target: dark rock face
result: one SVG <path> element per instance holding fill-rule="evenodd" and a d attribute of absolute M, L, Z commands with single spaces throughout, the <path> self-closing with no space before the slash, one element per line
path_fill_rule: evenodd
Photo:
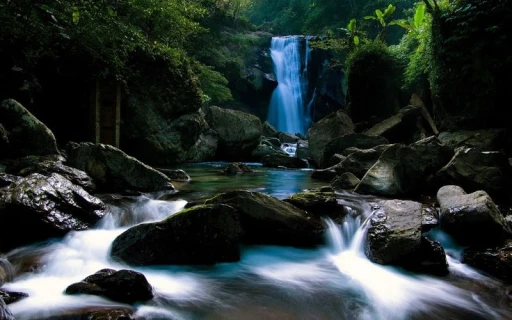
<path fill-rule="evenodd" d="M 412 254 L 404 259 L 401 265 L 412 271 L 417 272 L 439 275 L 444 275 L 448 273 L 448 264 L 446 260 L 446 255 L 444 249 L 439 242 L 423 237 L 422 237 L 419 251 Z"/>
<path fill-rule="evenodd" d="M 0 123 L 3 127 L 2 134 L 4 143 L 8 142 L 8 148 L 2 157 L 15 158 L 31 155 L 40 155 L 59 154 L 55 137 L 48 127 L 47 127 L 19 103 L 11 99 L 0 102 Z"/>
<path fill-rule="evenodd" d="M 158 168 L 159 171 L 163 173 L 172 180 L 179 181 L 190 181 L 191 179 L 190 177 L 184 170 L 180 169 L 174 170 L 168 169 Z"/>
<path fill-rule="evenodd" d="M 460 147 L 462 148 L 457 149 L 452 159 L 436 173 L 436 181 L 439 186 L 448 185 L 459 185 L 469 192 L 483 190 L 494 196 L 509 198 L 509 188 L 512 184 L 512 168 L 505 154 L 501 152 L 489 152 L 473 149 Z"/>
<path fill-rule="evenodd" d="M 370 220 L 370 225 L 367 231 L 365 246 L 365 253 L 371 261 L 381 264 L 393 264 L 399 262 L 409 255 L 414 253 L 420 250 L 421 240 L 422 208 L 421 204 L 413 201 L 391 200 L 379 201 L 378 208 Z"/>
<path fill-rule="evenodd" d="M 38 173 L 47 176 L 51 176 L 52 173 L 56 173 L 62 176 L 74 184 L 83 188 L 88 192 L 94 192 L 96 188 L 94 181 L 84 171 L 64 165 L 65 160 L 62 156 L 56 155 L 50 156 L 29 156 L 17 159 L 10 165 L 6 168 L 6 172 L 12 174 L 19 176 L 26 176 L 34 173 Z"/>
<path fill-rule="evenodd" d="M 276 167 L 297 168 L 308 168 L 308 162 L 295 157 L 291 157 L 287 155 L 277 153 L 275 154 L 267 155 L 261 158 L 261 162 L 264 166 L 278 168 Z"/>
<path fill-rule="evenodd" d="M 460 147 L 473 148 L 484 151 L 507 151 L 502 149 L 507 145 L 507 134 L 506 129 L 488 129 L 486 130 L 462 131 L 442 132 L 438 135 L 438 139 L 445 145 L 455 149 Z"/>
<path fill-rule="evenodd" d="M 27 293 L 17 292 L 9 292 L 1 290 L 0 291 L 0 300 L 3 299 L 6 304 L 10 304 L 18 301 L 29 296 Z M 0 317 L 0 319 L 4 319 L 2 318 Z"/>
<path fill-rule="evenodd" d="M 337 137 L 352 133 L 354 132 L 355 127 L 351 120 L 344 111 L 340 110 L 334 113 L 333 113 L 314 124 L 308 131 L 308 138 L 311 157 L 319 167 L 322 162 L 322 159 L 325 146 L 333 139 Z"/>
<path fill-rule="evenodd" d="M 224 170 L 224 173 L 227 175 L 235 175 L 239 173 L 252 173 L 253 171 L 250 167 L 243 163 L 239 162 L 235 163 L 232 163 L 227 166 Z"/>
<path fill-rule="evenodd" d="M 505 219 L 493 201 L 485 191 L 478 191 L 468 194 L 459 186 L 450 185 L 440 188 L 437 194 L 437 200 L 440 206 L 440 219 L 441 227 L 448 233 L 452 235 L 458 240 L 464 243 L 482 244 L 496 241 L 505 236 L 511 237 L 512 233 Z"/>
<path fill-rule="evenodd" d="M 14 276 L 13 267 L 10 262 L 6 259 L 2 257 L 0 257 L 0 287 L 2 287 L 4 283 L 8 282 L 12 280 Z"/>
<path fill-rule="evenodd" d="M 470 265 L 476 268 L 480 269 L 506 281 L 512 281 L 512 240 L 508 240 L 498 246 L 483 249 L 471 248 L 465 250 L 462 257 L 462 262 Z"/>
<path fill-rule="evenodd" d="M 240 221 L 243 231 L 243 240 L 248 243 L 284 245 L 302 247 L 309 247 L 324 243 L 324 226 L 319 218 L 288 203 L 267 195 L 258 192 L 234 191 L 233 192 L 223 193 L 206 201 L 205 204 L 215 204 L 219 203 L 226 204 L 236 209 L 240 216 Z"/>
<path fill-rule="evenodd" d="M 341 174 L 343 175 L 337 176 L 332 180 L 331 186 L 336 190 L 354 189 L 359 183 L 361 181 L 353 174 L 349 172 L 345 173 Z"/>
<path fill-rule="evenodd" d="M 116 148 L 110 145 L 89 143 L 79 143 L 69 142 L 66 146 L 69 164 L 74 167 L 84 171 L 96 182 L 99 191 L 108 192 L 112 192 L 129 190 L 138 191 L 148 191 L 175 190 L 170 180 L 167 176 Z"/>
<path fill-rule="evenodd" d="M 334 192 L 302 192 L 293 195 L 283 200 L 283 201 L 287 202 L 320 218 L 327 216 L 339 221 L 344 217 L 345 213 L 343 206 L 338 203 Z"/>
<path fill-rule="evenodd" d="M 259 145 L 262 132 L 262 125 L 260 119 L 253 115 L 244 112 L 211 106 L 208 109 L 205 115 L 206 120 L 211 129 L 217 132 L 219 136 L 219 142 L 216 155 L 218 159 L 225 160 L 233 159 L 242 160 L 250 158 L 252 151 Z"/>
<path fill-rule="evenodd" d="M 91 307 L 89 308 L 85 308 L 69 310 L 61 312 L 51 315 L 38 318 L 38 320 L 74 320 L 78 319 L 83 320 L 142 320 L 138 317 L 134 319 L 133 315 L 135 311 L 133 308 L 125 307 Z"/>
<path fill-rule="evenodd" d="M 153 298 L 153 289 L 143 274 L 132 270 L 122 270 L 102 269 L 81 281 L 68 286 L 65 291 L 66 294 L 87 294 L 104 296 L 112 300 L 130 304 L 140 301 L 145 301 Z"/>
<path fill-rule="evenodd" d="M 15 320 L 15 319 L 12 313 L 8 308 L 5 303 L 3 299 L 0 296 L 0 319 L 5 320 Z"/>
<path fill-rule="evenodd" d="M 0 188 L 2 188 L 10 185 L 17 182 L 21 179 L 21 177 L 9 174 L 4 173 L 0 173 Z"/>
<path fill-rule="evenodd" d="M 360 149 L 349 154 L 337 165 L 334 168 L 337 174 L 340 175 L 349 172 L 355 175 L 357 178 L 362 179 L 370 168 L 378 161 L 383 152 L 384 152 L 385 148 L 379 148 L 375 148 L 369 149 L 364 150 Z"/>
<path fill-rule="evenodd" d="M 184 210 L 160 222 L 141 224 L 129 229 L 117 237 L 112 244 L 111 254 L 113 258 L 132 265 L 192 264 L 212 264 L 218 262 L 227 262 L 238 261 L 240 257 L 239 241 L 240 233 L 240 225 L 237 212 L 231 207 L 223 205 L 203 205 Z"/>
<path fill-rule="evenodd" d="M 376 146 L 381 145 L 385 145 L 389 143 L 387 139 L 383 137 L 379 136 L 372 136 L 360 133 L 354 133 L 352 134 L 348 134 L 335 138 L 328 142 L 324 149 L 321 164 L 323 166 L 325 166 L 327 161 L 336 153 L 342 153 L 346 149 L 351 147 L 355 147 L 361 149 L 370 149 Z"/>
<path fill-rule="evenodd" d="M 102 201 L 90 195 L 83 189 L 73 184 L 60 175 L 53 173 L 49 177 L 34 173 L 0 190 L 0 218 L 2 222 L 0 226 L 0 249 L 11 249 L 17 246 L 47 239 L 53 237 L 60 237 L 73 230 L 84 230 L 96 223 L 105 213 L 106 207 Z M 14 234 L 24 235 L 18 237 Z"/>

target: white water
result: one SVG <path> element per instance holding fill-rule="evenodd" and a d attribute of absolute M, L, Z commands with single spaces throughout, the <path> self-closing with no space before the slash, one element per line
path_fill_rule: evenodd
<path fill-rule="evenodd" d="M 489 299 L 479 293 L 461 288 L 469 282 L 474 289 L 476 283 L 482 283 L 482 291 L 488 291 L 490 284 L 499 288 L 499 284 L 449 257 L 450 271 L 459 281 L 452 283 L 442 278 L 412 274 L 398 268 L 377 265 L 369 261 L 363 253 L 365 222 L 371 214 L 370 207 L 364 198 L 347 198 L 339 201 L 346 207 L 347 218 L 339 225 L 328 219 L 324 220 L 328 228 L 327 246 L 309 250 L 274 246 L 252 246 L 243 248 L 241 260 L 237 263 L 224 263 L 209 267 L 171 266 L 132 268 L 111 261 L 108 256 L 111 241 L 130 226 L 142 222 L 159 220 L 173 214 L 183 208 L 185 201 L 163 201 L 140 197 L 113 207 L 112 213 L 99 224 L 97 229 L 72 233 L 62 240 L 44 247 L 40 252 L 41 267 L 35 272 L 25 274 L 2 289 L 26 292 L 31 296 L 9 306 L 17 320 L 37 319 L 71 309 L 94 306 L 118 306 L 123 305 L 103 298 L 88 295 L 70 296 L 62 294 L 66 287 L 103 268 L 128 268 L 143 272 L 154 288 L 155 297 L 152 301 L 136 307 L 136 315 L 150 319 L 398 319 L 420 318 L 425 319 L 467 318 L 478 319 L 506 319 L 504 312 L 488 304 Z"/>
<path fill-rule="evenodd" d="M 309 39 L 306 37 L 306 50 L 303 62 L 300 50 L 300 41 L 301 37 L 295 36 L 288 36 L 286 37 L 272 37 L 270 50 L 278 85 L 274 91 L 271 98 L 268 116 L 268 120 L 277 130 L 294 134 L 298 133 L 305 134 L 307 130 L 305 119 L 305 110 L 304 99 L 307 83 L 307 78 L 305 74 L 310 56 Z"/>

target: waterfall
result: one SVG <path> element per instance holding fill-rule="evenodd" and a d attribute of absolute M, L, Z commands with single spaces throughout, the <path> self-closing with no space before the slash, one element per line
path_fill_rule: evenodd
<path fill-rule="evenodd" d="M 306 69 L 311 55 L 309 45 L 309 37 L 305 42 L 306 48 L 304 56 L 304 62 L 301 58 L 300 42 L 303 37 L 297 36 L 289 36 L 285 37 L 273 37 L 271 43 L 270 49 L 278 84 L 272 95 L 268 115 L 268 121 L 278 130 L 284 132 L 305 134 L 308 129 L 305 120 L 305 107 L 304 103 L 307 84 Z"/>

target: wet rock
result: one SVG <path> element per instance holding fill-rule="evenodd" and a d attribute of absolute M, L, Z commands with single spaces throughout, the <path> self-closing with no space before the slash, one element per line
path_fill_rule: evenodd
<path fill-rule="evenodd" d="M 252 173 L 253 171 L 251 168 L 244 163 L 240 162 L 230 163 L 224 170 L 224 173 L 227 175 L 235 175 L 241 173 Z"/>
<path fill-rule="evenodd" d="M 265 144 L 260 144 L 252 151 L 251 155 L 254 160 L 261 163 L 261 159 L 266 156 L 277 155 L 275 154 L 279 155 L 288 156 L 288 154 L 280 149 L 276 149 L 274 146 Z"/>
<path fill-rule="evenodd" d="M 280 154 L 274 154 L 270 155 L 266 155 L 261 159 L 261 163 L 266 167 L 270 167 L 277 168 L 281 167 L 290 168 L 308 168 L 308 163 L 304 160 L 286 155 Z"/>
<path fill-rule="evenodd" d="M 147 192 L 166 190 L 175 190 L 170 180 L 167 176 L 151 167 L 128 155 L 119 149 L 109 145 L 85 142 L 81 143 L 69 142 L 66 146 L 69 165 L 86 172 L 89 176 L 93 178 L 98 187 L 98 191 L 105 192 L 114 192 L 128 190 Z"/>
<path fill-rule="evenodd" d="M 384 137 L 393 143 L 401 143 L 409 140 L 409 135 L 403 133 L 411 130 L 408 128 L 416 128 L 417 117 L 420 116 L 422 106 L 408 106 L 399 110 L 399 112 L 380 122 L 364 132 L 364 134 Z"/>
<path fill-rule="evenodd" d="M 262 126 L 262 135 L 266 137 L 272 137 L 277 138 L 279 133 L 277 129 L 271 125 L 268 121 L 265 121 Z"/>
<path fill-rule="evenodd" d="M 193 146 L 191 146 L 186 155 L 186 162 L 201 162 L 213 159 L 216 154 L 219 138 L 217 132 L 209 128 L 202 127 L 199 136 Z M 187 134 L 186 130 L 181 129 L 179 130 L 186 131 L 181 133 L 183 135 Z M 182 146 L 182 150 L 186 152 L 186 147 Z M 203 125 L 206 126 L 206 124 Z"/>
<path fill-rule="evenodd" d="M 307 141 L 303 140 L 299 140 L 297 143 L 296 151 L 295 153 L 295 157 L 301 159 L 306 159 L 310 158 L 310 155 L 309 144 Z"/>
<path fill-rule="evenodd" d="M 309 145 L 312 159 L 318 167 L 321 164 L 325 146 L 333 139 L 337 137 L 352 133 L 354 132 L 355 127 L 351 120 L 344 111 L 338 110 L 337 112 L 333 113 L 314 124 L 308 131 Z"/>
<path fill-rule="evenodd" d="M 328 168 L 335 166 L 339 164 L 346 159 L 346 156 L 344 156 L 340 154 L 334 154 L 329 160 L 327 164 L 328 166 Z"/>
<path fill-rule="evenodd" d="M 462 257 L 462 262 L 484 271 L 494 276 L 509 282 L 512 281 L 512 240 L 506 240 L 506 241 L 497 246 L 490 247 L 481 249 L 477 248 L 469 248 L 464 251 Z"/>
<path fill-rule="evenodd" d="M 18 182 L 21 178 L 21 177 L 9 174 L 4 173 L 0 173 L 0 188 L 2 188 Z"/>
<path fill-rule="evenodd" d="M 377 203 L 376 210 L 373 214 L 369 222 L 365 244 L 365 253 L 371 261 L 381 264 L 395 264 L 399 262 L 409 255 L 420 251 L 421 240 L 422 204 L 413 201 L 391 200 L 384 200 Z"/>
<path fill-rule="evenodd" d="M 93 180 L 84 171 L 64 165 L 65 160 L 66 159 L 59 155 L 51 155 L 49 156 L 30 156 L 19 158 L 14 161 L 6 168 L 6 172 L 12 174 L 19 176 L 27 176 L 33 173 L 38 173 L 49 177 L 53 172 L 59 174 L 74 184 L 80 186 L 88 192 L 93 192 L 96 190 L 96 186 Z"/>
<path fill-rule="evenodd" d="M 234 192 L 223 193 L 207 200 L 205 204 L 225 204 L 234 208 L 238 211 L 243 232 L 243 240 L 248 243 L 284 245 L 302 247 L 309 247 L 324 243 L 324 226 L 319 218 L 309 213 L 298 208 L 291 204 L 261 193 L 244 191 L 232 191 Z"/>
<path fill-rule="evenodd" d="M 420 249 L 416 252 L 406 258 L 401 264 L 403 266 L 407 269 L 416 272 L 438 275 L 446 275 L 448 272 L 448 265 L 445 252 L 443 248 L 439 242 L 423 237 L 422 236 Z"/>
<path fill-rule="evenodd" d="M 101 200 L 92 196 L 82 188 L 73 184 L 59 174 L 54 173 L 49 176 L 34 173 L 0 190 L 0 209 L 2 222 L 0 226 L 0 249 L 8 250 L 18 246 L 48 239 L 52 237 L 60 237 L 73 230 L 85 230 L 92 226 L 105 214 L 106 206 Z"/>
<path fill-rule="evenodd" d="M 376 146 L 390 144 L 386 138 L 378 136 L 372 136 L 360 133 L 352 133 L 337 137 L 328 142 L 324 149 L 322 158 L 321 162 L 321 166 L 326 166 L 328 161 L 333 155 L 337 153 L 342 153 L 346 149 L 352 147 L 363 149 L 370 149 Z"/>
<path fill-rule="evenodd" d="M 504 149 L 507 144 L 507 134 L 506 129 L 501 129 L 492 129 L 468 131 L 467 130 L 450 132 L 442 132 L 438 135 L 438 139 L 445 145 L 455 149 L 461 147 L 478 149 L 484 151 L 505 151 Z"/>
<path fill-rule="evenodd" d="M 211 129 L 217 132 L 219 139 L 216 155 L 218 159 L 225 160 L 235 159 L 242 160 L 250 158 L 252 152 L 259 144 L 262 133 L 262 125 L 259 118 L 251 114 L 239 111 L 210 106 L 205 115 L 206 120 Z"/>
<path fill-rule="evenodd" d="M 300 192 L 282 200 L 291 204 L 320 218 L 327 216 L 335 220 L 339 221 L 345 216 L 343 206 L 339 204 L 333 191 L 328 192 Z"/>
<path fill-rule="evenodd" d="M 5 320 L 15 320 L 15 319 L 12 313 L 6 305 L 3 299 L 0 296 L 0 319 Z"/>
<path fill-rule="evenodd" d="M 324 169 L 320 169 L 314 170 L 311 176 L 312 179 L 314 179 L 322 181 L 331 181 L 337 176 L 337 172 L 335 170 L 335 166 L 332 167 Z"/>
<path fill-rule="evenodd" d="M 450 185 L 440 188 L 437 194 L 437 199 L 440 206 L 440 225 L 444 230 L 458 240 L 464 243 L 472 243 L 479 244 L 493 242 L 505 236 L 511 236 L 512 233 L 505 219 L 489 195 L 484 191 L 478 191 L 468 194 L 459 186 Z"/>
<path fill-rule="evenodd" d="M 27 293 L 19 292 L 11 292 L 0 290 L 0 299 L 3 299 L 6 304 L 10 304 L 21 300 L 29 296 Z M 0 319 L 2 319 L 1 316 Z"/>
<path fill-rule="evenodd" d="M 353 174 L 349 172 L 348 172 L 335 177 L 331 183 L 331 185 L 334 189 L 339 190 L 352 189 L 356 187 L 359 184 L 360 180 Z"/>
<path fill-rule="evenodd" d="M 347 155 L 345 159 L 337 165 L 336 164 L 335 168 L 337 175 L 349 172 L 353 174 L 361 180 L 367 172 L 378 160 L 382 154 L 384 150 L 372 149 L 358 149 L 358 150 L 351 153 L 352 154 Z"/>
<path fill-rule="evenodd" d="M 12 281 L 14 273 L 13 267 L 9 261 L 5 258 L 0 256 L 0 287 L 1 287 L 6 283 L 10 281 Z"/>
<path fill-rule="evenodd" d="M 115 259 L 133 265 L 191 264 L 212 264 L 218 262 L 227 262 L 238 261 L 240 257 L 239 241 L 240 233 L 240 224 L 237 211 L 227 205 L 202 205 L 183 210 L 159 222 L 140 224 L 125 231 L 114 240 L 110 255 Z"/>
<path fill-rule="evenodd" d="M 296 143 L 296 142 L 301 139 L 297 136 L 293 134 L 285 132 L 280 132 L 278 137 L 282 144 L 283 143 Z"/>
<path fill-rule="evenodd" d="M 425 205 L 423 206 L 422 219 L 422 232 L 427 232 L 436 227 L 439 225 L 438 217 L 438 213 L 436 209 L 434 207 L 430 207 Z"/>
<path fill-rule="evenodd" d="M 11 98 L 0 103 L 0 122 L 4 129 L 4 135 L 8 142 L 8 149 L 3 151 L 3 157 L 8 158 L 16 158 L 31 155 L 40 155 L 59 154 L 55 137 L 49 128 L 40 121 L 19 103 Z"/>
<path fill-rule="evenodd" d="M 135 271 L 122 269 L 118 271 L 111 269 L 103 269 L 88 277 L 80 282 L 72 284 L 66 288 L 65 293 L 73 295 L 76 294 L 86 294 L 103 296 L 115 301 L 131 304 L 141 301 L 146 301 L 153 298 L 153 289 L 143 274 Z"/>
<path fill-rule="evenodd" d="M 158 168 L 157 170 L 165 174 L 170 179 L 174 181 L 186 182 L 191 180 L 190 176 L 183 170 L 181 169 L 172 170 L 170 169 Z"/>
<path fill-rule="evenodd" d="M 39 320 L 144 320 L 141 318 L 134 318 L 133 315 L 135 311 L 134 309 L 126 307 L 92 307 L 88 308 L 83 308 L 57 312 L 55 314 L 36 318 Z"/>

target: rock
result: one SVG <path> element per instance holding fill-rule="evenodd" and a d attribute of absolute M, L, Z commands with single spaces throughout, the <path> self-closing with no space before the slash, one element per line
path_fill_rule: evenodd
<path fill-rule="evenodd" d="M 500 239 L 505 235 L 512 236 L 512 232 L 505 219 L 488 194 L 484 191 L 478 191 L 468 194 L 461 187 L 452 185 L 441 187 L 437 193 L 437 200 L 440 206 L 440 224 L 443 229 L 457 240 L 463 243 L 471 243 L 480 244 L 494 242 Z"/>
<path fill-rule="evenodd" d="M 33 173 L 38 173 L 47 176 L 51 176 L 52 173 L 56 173 L 62 176 L 74 184 L 79 186 L 88 192 L 93 192 L 96 190 L 96 186 L 93 180 L 84 171 L 64 165 L 65 159 L 59 155 L 51 155 L 49 156 L 29 156 L 17 159 L 10 165 L 6 168 L 6 172 L 19 176 L 27 176 Z"/>
<path fill-rule="evenodd" d="M 290 133 L 284 132 L 280 132 L 278 137 L 282 144 L 283 143 L 296 143 L 301 139 L 299 137 Z"/>
<path fill-rule="evenodd" d="M 216 155 L 218 159 L 225 160 L 242 160 L 250 158 L 251 153 L 259 144 L 262 133 L 262 125 L 260 119 L 253 115 L 239 111 L 221 108 L 214 106 L 208 108 L 205 117 L 209 126 L 219 134 L 219 142 Z"/>
<path fill-rule="evenodd" d="M 118 271 L 111 269 L 103 269 L 88 277 L 80 282 L 72 284 L 66 288 L 65 293 L 70 295 L 79 294 L 86 294 L 104 296 L 112 300 L 121 302 L 131 304 L 141 301 L 146 301 L 153 298 L 153 289 L 143 274 L 135 271 L 122 269 Z"/>
<path fill-rule="evenodd" d="M 338 176 L 336 176 L 331 183 L 331 186 L 336 190 L 354 189 L 359 183 L 360 181 L 356 176 L 349 172 L 348 172 Z"/>
<path fill-rule="evenodd" d="M 135 311 L 133 308 L 125 307 L 117 307 L 100 306 L 96 307 L 87 307 L 69 310 L 58 312 L 52 315 L 46 315 L 36 318 L 39 320 L 73 320 L 77 319 L 84 320 L 144 320 L 139 317 L 135 318 L 134 319 L 133 315 Z"/>
<path fill-rule="evenodd" d="M 422 204 L 413 201 L 391 200 L 384 200 L 377 203 L 376 210 L 370 219 L 365 242 L 365 253 L 371 261 L 381 264 L 399 264 L 408 256 L 420 250 L 421 240 Z"/>
<path fill-rule="evenodd" d="M 6 283 L 12 281 L 14 277 L 14 272 L 13 267 L 10 262 L 6 259 L 0 256 L 0 287 L 1 287 Z"/>
<path fill-rule="evenodd" d="M 423 206 L 422 219 L 422 232 L 427 232 L 436 227 L 439 225 L 438 214 L 436 208 L 432 206 L 430 207 L 426 205 Z"/>
<path fill-rule="evenodd" d="M 339 136 L 352 133 L 354 132 L 355 127 L 351 120 L 342 110 L 338 110 L 337 112 L 330 115 L 315 123 L 308 131 L 308 138 L 311 157 L 318 167 L 321 164 L 325 146 L 333 139 Z"/>
<path fill-rule="evenodd" d="M 10 304 L 21 300 L 29 296 L 27 293 L 19 292 L 11 292 L 0 290 L 0 299 L 4 299 L 2 300 L 6 303 L 4 304 Z M 0 319 L 4 319 L 2 318 L 0 317 Z"/>
<path fill-rule="evenodd" d="M 4 173 L 0 173 L 0 188 L 2 188 L 18 182 L 21 178 L 21 177 L 9 174 Z"/>
<path fill-rule="evenodd" d="M 191 180 L 191 178 L 184 170 L 180 169 L 173 170 L 171 169 L 158 168 L 157 170 L 165 174 L 170 179 L 174 181 L 186 182 Z"/>
<path fill-rule="evenodd" d="M 96 223 L 106 213 L 106 205 L 100 200 L 90 195 L 82 188 L 73 184 L 58 174 L 54 173 L 49 176 L 45 176 L 34 173 L 0 190 L 0 215 L 2 223 L 0 225 L 0 250 L 13 248 L 18 246 L 65 235 L 69 231 L 87 229 Z"/>
<path fill-rule="evenodd" d="M 273 147 L 279 149 L 280 151 L 281 144 L 280 140 L 277 138 L 267 138 L 266 141 L 268 141 Z"/>
<path fill-rule="evenodd" d="M 343 206 L 339 204 L 333 191 L 329 192 L 300 192 L 282 200 L 291 204 L 320 218 L 327 216 L 339 222 L 345 216 L 345 212 Z"/>
<path fill-rule="evenodd" d="M 379 148 L 363 150 L 359 149 L 351 153 L 344 158 L 339 164 L 334 167 L 337 175 L 349 172 L 353 174 L 361 180 L 367 172 L 378 161 L 380 157 L 383 153 L 385 149 Z"/>
<path fill-rule="evenodd" d="M 253 171 L 250 167 L 245 164 L 241 162 L 236 162 L 238 163 L 232 163 L 227 166 L 224 170 L 224 173 L 228 175 L 234 175 L 240 173 L 252 173 Z"/>
<path fill-rule="evenodd" d="M 9 142 L 8 133 L 7 131 L 2 124 L 1 122 L 0 125 L 0 150 L 8 150 L 9 146 Z"/>
<path fill-rule="evenodd" d="M 416 122 L 419 115 L 420 117 L 422 106 L 408 106 L 403 108 L 396 114 L 376 124 L 372 127 L 364 132 L 367 135 L 380 136 L 384 137 L 392 143 L 403 143 L 410 139 L 410 135 L 406 133 L 412 128 L 416 129 Z"/>
<path fill-rule="evenodd" d="M 439 144 L 414 144 L 407 146 L 399 144 L 395 144 L 387 148 L 382 154 L 378 161 L 368 170 L 355 190 L 355 192 L 387 196 L 417 195 L 422 192 L 431 190 L 435 184 L 432 181 L 434 175 L 442 166 L 446 164 L 452 155 L 449 149 Z"/>
<path fill-rule="evenodd" d="M 512 281 L 512 240 L 509 239 L 497 246 L 482 249 L 476 248 L 469 248 L 463 251 L 462 262 L 484 271 L 492 275 L 508 282 Z"/>
<path fill-rule="evenodd" d="M 262 135 L 266 137 L 272 137 L 277 138 L 279 133 L 277 129 L 271 125 L 268 121 L 265 121 L 262 126 Z"/>
<path fill-rule="evenodd" d="M 376 146 L 390 144 L 386 138 L 378 136 L 373 136 L 360 133 L 351 133 L 341 136 L 337 137 L 329 141 L 324 148 L 322 157 L 320 165 L 323 167 L 327 166 L 327 162 L 333 155 L 337 153 L 342 153 L 346 149 L 351 147 L 355 147 L 361 149 L 370 149 Z"/>
<path fill-rule="evenodd" d="M 443 144 L 452 148 L 452 149 L 456 149 L 460 147 L 473 148 L 484 151 L 506 151 L 505 148 L 507 145 L 507 130 L 502 128 L 503 129 L 492 129 L 468 131 L 441 132 L 438 136 L 438 138 Z"/>
<path fill-rule="evenodd" d="M 448 272 L 448 265 L 445 252 L 443 248 L 439 242 L 423 237 L 422 236 L 420 250 L 407 257 L 401 265 L 410 271 L 417 272 L 438 275 L 446 275 Z"/>
<path fill-rule="evenodd" d="M 512 169 L 505 154 L 501 152 L 483 152 L 476 149 L 462 148 L 457 149 L 455 154 L 449 162 L 437 172 L 435 176 L 438 186 L 449 185 L 458 185 L 470 192 L 478 190 L 483 190 L 496 197 L 506 197 L 508 200 L 512 177 Z"/>
<path fill-rule="evenodd" d="M 233 208 L 223 205 L 202 205 L 183 210 L 159 222 L 140 224 L 127 230 L 117 237 L 112 244 L 111 255 L 114 259 L 133 265 L 197 264 L 212 264 L 218 262 L 229 262 L 238 261 L 240 257 L 239 241 L 240 233 L 240 224 L 237 212 Z"/>
<path fill-rule="evenodd" d="M 297 140 L 297 145 L 295 155 L 295 157 L 301 159 L 305 160 L 310 158 L 310 155 L 309 144 L 307 141 L 303 140 L 299 140 L 298 142 Z"/>
<path fill-rule="evenodd" d="M 281 155 L 289 157 L 287 153 L 281 150 L 277 150 L 272 146 L 271 146 L 264 144 L 260 144 L 252 151 L 251 156 L 255 161 L 260 162 L 262 158 L 266 156 Z"/>
<path fill-rule="evenodd" d="M 15 320 L 15 319 L 12 313 L 6 305 L 2 298 L 0 298 L 0 319 L 5 320 Z"/>
<path fill-rule="evenodd" d="M 287 155 L 279 154 L 273 154 L 271 155 L 266 155 L 261 159 L 261 163 L 266 167 L 270 167 L 277 168 L 281 167 L 292 168 L 309 168 L 308 162 L 301 159 L 295 157 L 291 157 Z"/>
<path fill-rule="evenodd" d="M 327 164 L 328 166 L 328 168 L 335 166 L 339 164 L 346 159 L 346 157 L 340 154 L 334 154 L 329 160 Z"/>
<path fill-rule="evenodd" d="M 66 146 L 69 165 L 86 172 L 97 183 L 98 191 L 107 192 L 113 192 L 129 190 L 146 192 L 166 190 L 175 190 L 170 180 L 167 176 L 151 167 L 128 155 L 122 151 L 114 147 L 109 145 L 86 142 L 81 143 L 69 142 Z"/>
<path fill-rule="evenodd" d="M 240 216 L 240 221 L 243 231 L 243 240 L 249 243 L 282 245 L 302 247 L 309 247 L 324 243 L 324 226 L 319 218 L 309 213 L 298 208 L 291 204 L 261 193 L 244 191 L 232 191 L 234 192 L 223 193 L 205 201 L 206 204 L 226 204 L 236 209 Z"/>
<path fill-rule="evenodd" d="M 186 160 L 188 162 L 202 162 L 208 160 L 213 159 L 216 153 L 219 139 L 218 134 L 213 130 L 208 128 L 203 130 L 200 134 L 195 143 L 190 149 L 188 149 Z"/>
<path fill-rule="evenodd" d="M 16 158 L 31 155 L 42 155 L 59 154 L 55 137 L 51 130 L 47 127 L 19 103 L 11 98 L 0 103 L 0 122 L 3 127 L 3 140 L 7 140 L 9 148 L 3 153 L 5 158 Z"/>
<path fill-rule="evenodd" d="M 324 181 L 332 181 L 337 175 L 337 174 L 335 170 L 335 166 L 332 167 L 324 169 L 320 169 L 314 170 L 311 176 L 312 180 L 313 179 Z"/>

